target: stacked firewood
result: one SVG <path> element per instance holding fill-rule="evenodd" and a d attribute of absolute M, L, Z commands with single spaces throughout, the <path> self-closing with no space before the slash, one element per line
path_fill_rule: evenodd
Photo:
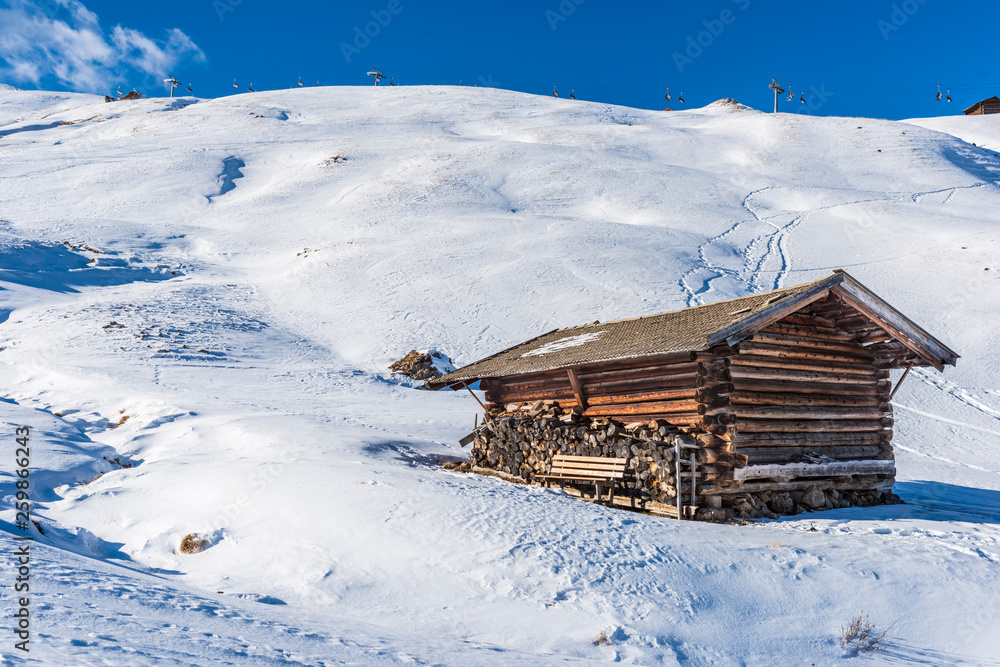
<path fill-rule="evenodd" d="M 806 511 L 897 502 L 898 498 L 891 493 L 863 488 L 876 482 L 874 478 L 855 476 L 849 488 L 836 488 L 832 480 L 817 480 L 794 491 L 791 485 L 779 483 L 755 483 L 753 492 L 743 491 L 742 484 L 733 481 L 732 470 L 747 465 L 745 454 L 727 452 L 725 447 L 706 446 L 709 441 L 705 434 L 690 436 L 662 419 L 624 424 L 614 420 L 581 416 L 578 405 L 563 409 L 557 401 L 541 400 L 532 403 L 510 404 L 502 408 L 492 406 L 484 422 L 476 431 L 471 457 L 472 468 L 488 469 L 533 482 L 536 475 L 548 473 L 554 456 L 560 454 L 626 458 L 629 475 L 618 495 L 673 506 L 679 489 L 686 503 L 691 490 L 688 466 L 683 467 L 678 490 L 675 460 L 675 443 L 698 445 L 697 449 L 682 449 L 685 460 L 693 451 L 696 461 L 696 519 L 727 520 L 737 518 L 772 518 Z"/>
<path fill-rule="evenodd" d="M 675 462 L 675 439 L 680 438 L 687 444 L 695 444 L 695 439 L 681 433 L 664 420 L 623 424 L 609 419 L 581 417 L 577 405 L 564 411 L 555 401 L 538 401 L 534 404 L 508 405 L 504 411 L 494 411 L 477 431 L 471 457 L 473 466 L 500 471 L 531 482 L 536 475 L 548 473 L 553 456 L 560 454 L 625 458 L 631 475 L 624 481 L 625 495 L 666 504 L 673 502 L 678 490 Z M 697 468 L 696 482 L 700 485 L 725 478 L 733 467 L 745 464 L 745 458 L 702 448 L 696 451 Z M 681 493 L 690 493 L 690 475 L 685 467 L 680 486 Z"/>
<path fill-rule="evenodd" d="M 450 358 L 435 350 L 429 350 L 425 354 L 412 349 L 407 355 L 391 364 L 389 368 L 393 375 L 400 374 L 416 380 L 426 380 L 443 374 L 438 365 L 454 369 L 453 363 Z"/>

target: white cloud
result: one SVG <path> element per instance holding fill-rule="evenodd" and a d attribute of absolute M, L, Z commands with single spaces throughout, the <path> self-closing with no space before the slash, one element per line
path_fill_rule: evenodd
<path fill-rule="evenodd" d="M 174 28 L 167 31 L 164 40 L 154 39 L 136 30 L 116 24 L 108 37 L 101 28 L 98 17 L 77 0 L 12 0 L 5 9 L 0 9 L 0 77 L 9 81 L 39 85 L 45 78 L 52 77 L 75 90 L 89 92 L 105 92 L 119 83 L 131 84 L 145 78 L 141 85 L 149 86 L 156 84 L 182 61 L 188 59 L 202 61 L 206 58 L 200 48 L 181 30 Z"/>

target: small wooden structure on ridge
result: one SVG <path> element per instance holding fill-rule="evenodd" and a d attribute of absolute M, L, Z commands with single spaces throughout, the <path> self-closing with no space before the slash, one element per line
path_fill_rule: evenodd
<path fill-rule="evenodd" d="M 983 115 L 1000 113 L 1000 98 L 995 96 L 979 101 L 962 112 L 967 115 Z"/>
<path fill-rule="evenodd" d="M 957 361 L 958 355 L 845 272 L 840 271 L 811 283 L 657 315 L 555 330 L 427 382 L 428 387 L 460 389 L 478 381 L 486 394 L 485 419 L 473 434 L 472 465 L 530 481 L 549 473 L 555 455 L 601 456 L 628 459 L 629 477 L 613 501 L 668 515 L 715 519 L 789 514 L 804 510 L 892 502 L 895 467 L 891 441 L 893 434 L 891 370 L 930 366 L 940 371 Z"/>

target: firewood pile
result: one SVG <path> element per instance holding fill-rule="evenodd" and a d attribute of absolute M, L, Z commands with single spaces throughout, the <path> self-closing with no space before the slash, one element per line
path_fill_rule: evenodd
<path fill-rule="evenodd" d="M 536 475 L 549 473 L 552 459 L 557 454 L 626 458 L 629 474 L 619 495 L 671 506 L 675 504 L 677 493 L 690 494 L 690 474 L 687 466 L 683 467 L 679 486 L 676 478 L 675 443 L 704 445 L 698 439 L 662 419 L 624 424 L 611 419 L 586 417 L 578 405 L 563 407 L 553 399 L 491 407 L 484 422 L 476 431 L 471 457 L 472 467 L 497 471 L 532 483 Z M 758 492 L 727 494 L 722 502 L 698 508 L 695 518 L 716 521 L 753 518 L 775 518 L 807 511 L 900 502 L 895 495 L 875 490 L 839 490 L 825 487 L 821 482 L 799 491 L 766 490 Z M 695 477 L 699 506 L 712 501 L 701 494 L 703 490 L 711 493 L 728 484 L 733 470 L 747 465 L 747 456 L 702 446 L 695 450 L 683 450 L 682 457 L 693 451 L 697 462 Z"/>
<path fill-rule="evenodd" d="M 399 374 L 417 380 L 424 380 L 444 374 L 438 366 L 454 369 L 451 359 L 439 352 L 431 350 L 426 353 L 422 353 L 412 349 L 406 356 L 390 365 L 389 369 L 393 375 Z"/>
<path fill-rule="evenodd" d="M 696 439 L 682 433 L 665 421 L 635 422 L 625 425 L 611 419 L 582 417 L 579 405 L 563 410 L 556 401 L 537 401 L 533 403 L 507 405 L 504 411 L 494 410 L 477 432 L 471 456 L 473 466 L 497 470 L 531 482 L 535 475 L 548 473 L 554 454 L 626 458 L 632 475 L 624 484 L 627 496 L 668 504 L 676 497 L 675 438 L 682 438 L 687 444 L 694 444 Z M 699 448 L 696 455 L 699 464 L 696 478 L 699 484 L 718 478 L 722 472 L 746 464 L 746 457 Z M 681 481 L 680 492 L 690 491 L 689 482 Z"/>

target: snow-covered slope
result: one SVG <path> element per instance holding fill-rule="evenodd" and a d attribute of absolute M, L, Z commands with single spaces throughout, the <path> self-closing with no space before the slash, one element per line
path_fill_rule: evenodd
<path fill-rule="evenodd" d="M 968 116 L 962 115 L 907 120 L 903 122 L 950 134 L 978 147 L 982 147 L 994 153 L 1000 152 L 1000 114 Z"/>
<path fill-rule="evenodd" d="M 36 648 L 81 664 L 145 664 L 403 662 L 494 664 L 621 660 L 640 664 L 826 664 L 847 655 L 837 644 L 840 626 L 863 610 L 897 639 L 889 659 L 930 664 L 993 664 L 1000 651 L 995 594 L 1000 584 L 1000 367 L 999 157 L 951 136 L 894 121 L 761 114 L 719 103 L 693 112 L 662 113 L 476 88 L 386 87 L 277 91 L 212 100 L 156 99 L 107 103 L 97 97 L 0 89 L 0 416 L 9 442 L 15 425 L 31 426 L 38 534 Z M 956 370 L 914 373 L 897 395 L 897 490 L 908 505 L 835 511 L 749 526 L 691 524 L 608 510 L 546 490 L 443 470 L 440 461 L 465 456 L 456 441 L 471 429 L 478 406 L 468 394 L 426 392 L 387 376 L 385 366 L 414 348 L 438 348 L 461 365 L 555 327 L 652 313 L 814 279 L 842 266 L 963 355 Z M 13 454 L 0 468 L 1 528 L 13 534 Z M 212 544 L 199 554 L 179 554 L 181 538 L 195 531 Z"/>

